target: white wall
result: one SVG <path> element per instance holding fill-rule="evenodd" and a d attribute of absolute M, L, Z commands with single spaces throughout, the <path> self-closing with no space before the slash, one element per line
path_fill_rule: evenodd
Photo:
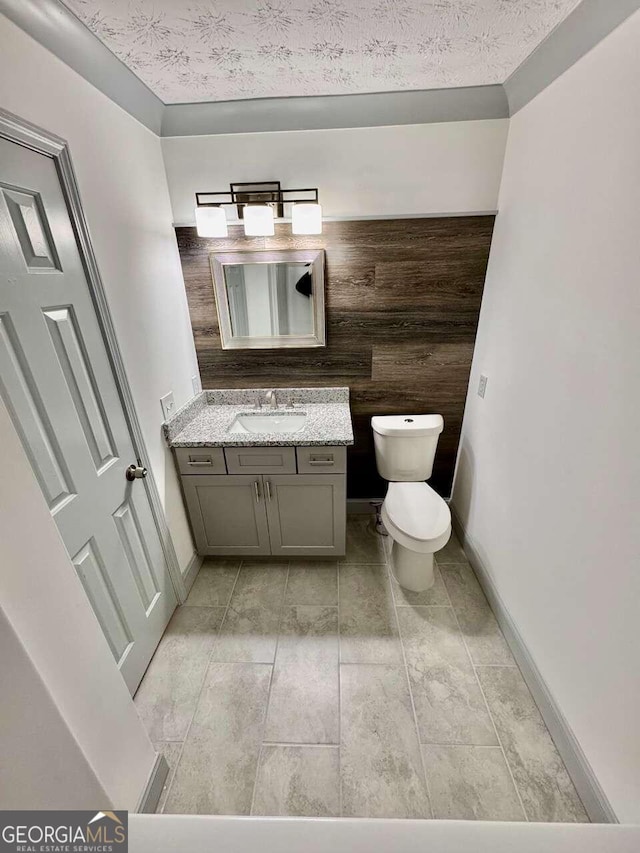
<path fill-rule="evenodd" d="M 164 138 L 162 142 L 175 224 L 193 224 L 195 191 L 224 191 L 232 181 L 281 180 L 283 187 L 318 187 L 325 217 L 480 212 L 496 209 L 508 124 L 508 119 L 421 125 Z"/>
<path fill-rule="evenodd" d="M 640 596 L 640 452 L 640 108 L 640 12 L 636 14 L 511 119 L 502 186 L 467 403 L 453 502 L 465 528 L 620 820 L 640 822 L 640 693 L 638 628 Z M 480 372 L 489 376 L 485 400 L 475 395 Z"/>
<path fill-rule="evenodd" d="M 0 682 L 4 687 L 2 701 L 2 725 L 0 729 L 0 803 L 3 809 L 63 809 L 67 808 L 90 809 L 108 798 L 46 688 L 25 649 L 0 606 Z"/>
<path fill-rule="evenodd" d="M 93 801 L 93 806 L 135 809 L 154 764 L 155 754 L 75 570 L 72 565 L 4 403 L 0 400 L 0 602 L 2 714 L 0 729 L 0 784 L 2 808 L 90 808 L 90 796 L 101 797 L 101 802 Z M 24 702 L 23 708 L 15 707 L 19 698 Z"/>
<path fill-rule="evenodd" d="M 180 564 L 184 568 L 194 552 L 174 468 L 161 434 L 162 413 L 158 399 L 172 389 L 178 407 L 192 396 L 191 375 L 198 373 L 167 190 L 166 179 L 159 139 L 0 14 L 0 106 L 68 140 L 87 219 L 149 453 L 151 466 L 157 480 Z"/>

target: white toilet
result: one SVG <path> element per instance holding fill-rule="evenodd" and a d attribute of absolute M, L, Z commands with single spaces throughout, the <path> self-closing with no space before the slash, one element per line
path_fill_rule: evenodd
<path fill-rule="evenodd" d="M 444 423 L 441 415 L 400 415 L 396 416 L 377 416 L 372 418 L 377 468 L 380 475 L 390 483 L 381 511 L 382 520 L 392 541 L 391 556 L 392 570 L 399 584 L 409 590 L 419 592 L 430 588 L 434 584 L 433 554 L 445 546 L 451 535 L 451 517 L 448 505 L 425 481 L 431 476 L 439 434 L 443 431 Z"/>

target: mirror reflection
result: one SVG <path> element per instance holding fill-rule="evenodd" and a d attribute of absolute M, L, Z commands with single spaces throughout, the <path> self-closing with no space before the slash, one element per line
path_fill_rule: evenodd
<path fill-rule="evenodd" d="M 248 263 L 225 265 L 225 285 L 233 336 L 258 337 L 293 335 L 311 335 L 314 329 L 313 304 L 313 283 L 310 263 Z"/>
<path fill-rule="evenodd" d="M 222 349 L 254 349 L 323 347 L 326 341 L 324 303 L 324 250 L 264 250 L 260 251 L 217 253 L 210 256 L 221 342 Z"/>

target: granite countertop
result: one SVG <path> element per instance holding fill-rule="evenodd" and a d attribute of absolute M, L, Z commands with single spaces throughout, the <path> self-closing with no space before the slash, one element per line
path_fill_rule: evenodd
<path fill-rule="evenodd" d="M 166 440 L 171 447 L 303 446 L 350 445 L 354 443 L 349 404 L 349 388 L 283 388 L 275 389 L 278 405 L 275 411 L 264 405 L 268 389 L 223 390 L 206 390 L 195 396 L 163 425 Z M 258 414 L 266 417 L 297 414 L 306 413 L 305 425 L 296 433 L 266 433 L 230 432 L 229 429 L 237 415 L 245 413 Z M 257 401 L 263 402 L 263 409 L 259 412 L 253 408 Z M 295 402 L 293 408 L 284 408 L 291 401 Z"/>

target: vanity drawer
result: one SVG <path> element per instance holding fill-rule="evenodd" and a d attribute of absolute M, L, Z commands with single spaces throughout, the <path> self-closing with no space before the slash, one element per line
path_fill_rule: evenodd
<path fill-rule="evenodd" d="M 296 474 L 296 465 L 295 448 L 291 447 L 226 447 L 224 451 L 229 474 Z"/>
<path fill-rule="evenodd" d="M 298 473 L 302 474 L 307 473 L 313 474 L 328 473 L 346 473 L 346 448 L 342 446 L 327 446 L 323 447 L 296 447 Z"/>
<path fill-rule="evenodd" d="M 175 452 L 179 471 L 182 474 L 190 475 L 197 474 L 205 474 L 210 475 L 227 473 L 225 462 L 224 453 L 222 448 L 175 448 Z"/>

